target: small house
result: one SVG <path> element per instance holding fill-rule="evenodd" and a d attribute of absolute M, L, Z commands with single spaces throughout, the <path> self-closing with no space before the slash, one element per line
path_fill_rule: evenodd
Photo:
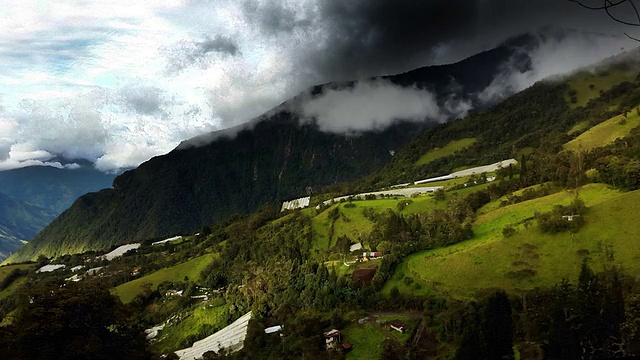
<path fill-rule="evenodd" d="M 387 327 L 391 329 L 395 330 L 401 333 L 404 333 L 407 329 L 407 324 L 399 320 L 394 320 L 387 323 Z"/>
<path fill-rule="evenodd" d="M 339 346 L 338 345 L 342 343 L 341 338 L 341 334 L 339 330 L 333 329 L 329 331 L 324 333 L 325 341 L 325 343 L 327 350 L 335 349 Z"/>
<path fill-rule="evenodd" d="M 278 325 L 276 326 L 268 327 L 264 329 L 265 334 L 270 334 L 274 333 L 281 332 L 284 327 L 284 325 Z"/>
<path fill-rule="evenodd" d="M 358 243 L 350 246 L 350 252 L 354 253 L 352 252 L 358 251 L 363 249 L 362 243 Z"/>
<path fill-rule="evenodd" d="M 561 219 L 568 221 L 568 222 L 572 222 L 575 218 L 581 216 L 579 215 L 566 215 L 561 217 L 563 218 Z"/>

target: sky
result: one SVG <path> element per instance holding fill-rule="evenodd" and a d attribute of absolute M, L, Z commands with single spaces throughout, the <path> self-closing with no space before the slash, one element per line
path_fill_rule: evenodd
<path fill-rule="evenodd" d="M 152 157 L 169 152 L 182 141 L 198 135 L 244 123 L 316 84 L 397 73 L 423 66 L 455 62 L 495 46 L 513 36 L 532 31 L 571 30 L 570 35 L 547 40 L 534 54 L 535 72 L 514 76 L 507 72 L 485 91 L 490 97 L 510 86 L 520 90 L 547 76 L 572 70 L 638 45 L 623 34 L 630 29 L 610 20 L 603 12 L 586 10 L 567 0 L 421 0 L 279 0 L 86 0 L 70 1 L 0 0 L 0 170 L 36 165 L 60 166 L 59 159 L 87 159 L 101 171 L 114 172 L 136 166 Z M 394 116 L 437 117 L 441 109 L 434 108 L 433 95 L 394 87 L 385 83 L 364 82 L 349 93 L 330 93 L 303 106 L 303 115 L 320 119 L 326 131 L 360 130 L 388 123 Z M 360 109 L 385 102 L 385 106 L 370 114 Z M 462 115 L 470 109 L 466 104 L 454 104 Z"/>

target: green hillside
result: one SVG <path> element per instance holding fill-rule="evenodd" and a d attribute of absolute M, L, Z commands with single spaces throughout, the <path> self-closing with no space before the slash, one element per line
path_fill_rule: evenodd
<path fill-rule="evenodd" d="M 114 293 L 120 298 L 123 303 L 128 303 L 144 291 L 147 286 L 150 290 L 155 290 L 160 283 L 165 282 L 177 282 L 184 281 L 186 277 L 194 281 L 198 280 L 202 271 L 217 255 L 213 254 L 209 254 L 192 259 L 188 261 L 172 267 L 162 269 L 129 282 L 122 284 L 115 288 Z"/>
<path fill-rule="evenodd" d="M 423 165 L 428 163 L 436 159 L 453 154 L 455 152 L 466 148 L 473 144 L 478 139 L 474 138 L 466 138 L 450 142 L 450 143 L 445 146 L 441 148 L 437 148 L 430 151 L 422 156 L 416 163 L 416 165 Z"/>
<path fill-rule="evenodd" d="M 617 139 L 621 139 L 629 135 L 632 129 L 640 126 L 640 116 L 635 109 L 627 114 L 621 114 L 607 120 L 587 130 L 571 141 L 564 145 L 564 149 L 575 151 L 586 151 L 597 147 L 601 147 L 614 142 Z"/>
<path fill-rule="evenodd" d="M 606 247 L 611 245 L 618 262 L 630 274 L 640 274 L 640 249 L 636 240 L 640 237 L 640 229 L 632 225 L 636 214 L 640 211 L 640 191 L 624 193 L 609 189 L 604 185 L 588 185 L 577 192 L 589 209 L 585 217 L 586 225 L 577 233 L 541 234 L 534 222 L 524 222 L 538 212 L 549 211 L 555 205 L 567 205 L 575 197 L 575 192 L 563 192 L 494 210 L 478 217 L 474 227 L 475 236 L 469 241 L 449 247 L 417 253 L 406 258 L 399 266 L 405 275 L 441 293 L 458 298 L 469 299 L 482 289 L 499 288 L 511 291 L 528 290 L 543 286 L 552 286 L 563 278 L 569 278 L 578 272 L 583 258 L 587 255 L 596 267 L 604 261 Z M 516 234 L 508 238 L 503 237 L 502 230 L 506 225 L 513 225 L 517 230 Z M 385 289 L 397 285 L 397 277 L 385 284 Z M 528 269 L 535 271 L 529 275 Z"/>
<path fill-rule="evenodd" d="M 378 171 L 394 159 L 395 151 L 400 150 L 423 130 L 435 126 L 436 121 L 414 122 L 395 122 L 385 129 L 360 132 L 351 136 L 321 131 L 315 122 L 303 119 L 289 108 L 298 108 L 297 102 L 300 98 L 321 96 L 326 91 L 352 88 L 356 81 L 319 85 L 242 126 L 202 135 L 183 143 L 168 154 L 156 157 L 115 178 L 113 188 L 82 196 L 16 255 L 10 261 L 33 260 L 41 253 L 51 257 L 91 250 L 104 250 L 116 245 L 181 234 L 195 233 L 204 225 L 221 221 L 233 214 L 254 212 L 262 206 L 298 197 L 310 191 L 325 192 L 327 187 L 353 182 Z M 437 102 L 443 104 L 452 96 L 466 100 L 489 86 L 506 61 L 512 61 L 518 47 L 538 42 L 534 36 L 521 36 L 502 46 L 473 56 L 458 63 L 417 69 L 406 73 L 384 77 L 385 81 L 404 87 L 428 88 L 439 96 Z M 462 87 L 451 89 L 452 77 Z M 526 59 L 520 59 L 517 68 L 526 67 Z"/>
<path fill-rule="evenodd" d="M 598 68 L 594 70 L 584 71 L 572 76 L 568 83 L 568 88 L 565 93 L 565 98 L 572 108 L 586 106 L 589 101 L 598 98 L 600 94 L 625 81 L 634 82 L 638 75 L 638 70 L 632 67 L 621 65 L 621 66 Z"/>
<path fill-rule="evenodd" d="M 499 358 L 512 359 L 573 359 L 594 353 L 594 358 L 615 348 L 624 356 L 640 355 L 640 231 L 636 218 L 640 212 L 640 131 L 633 110 L 640 102 L 640 81 L 619 82 L 614 67 L 609 74 L 599 73 L 603 91 L 580 106 L 570 106 L 565 96 L 584 74 L 564 81 L 543 81 L 487 110 L 424 131 L 371 174 L 358 167 L 347 175 L 344 164 L 304 171 L 314 161 L 331 162 L 331 156 L 351 156 L 352 165 L 368 157 L 353 153 L 352 139 L 341 136 L 334 154 L 321 159 L 312 155 L 328 146 L 311 124 L 301 134 L 284 117 L 235 138 L 200 148 L 183 148 L 116 179 L 114 189 L 83 197 L 42 238 L 52 234 L 54 239 L 27 248 L 22 255 L 33 258 L 44 248 L 59 256 L 51 262 L 68 268 L 44 274 L 30 272 L 1 294 L 0 309 L 0 357 L 12 358 L 33 343 L 31 333 L 45 334 L 43 344 L 51 332 L 83 324 L 86 317 L 108 315 L 109 321 L 98 327 L 102 338 L 124 333 L 132 340 L 128 348 L 154 353 L 144 358 L 156 358 L 210 336 L 232 321 L 252 311 L 242 350 L 228 356 L 235 358 L 270 359 L 334 358 L 477 359 Z M 404 197 L 391 194 L 324 203 L 327 199 L 386 190 L 395 185 L 450 173 L 455 169 L 491 164 L 509 158 L 518 162 L 490 173 L 430 183 L 445 188 L 434 193 Z M 106 245 L 94 232 L 101 229 L 109 239 L 135 227 L 138 220 L 143 221 L 143 230 L 126 235 L 141 240 L 141 247 L 109 262 L 93 251 L 75 255 L 60 254 Z M 223 185 L 227 194 L 239 194 L 230 203 L 256 196 L 243 212 L 222 218 L 205 217 L 199 211 L 217 206 L 218 197 L 197 197 Z M 200 232 L 183 241 L 152 246 L 155 236 L 143 237 L 147 232 L 175 230 L 181 216 Z M 310 208 L 281 211 L 279 198 L 298 185 L 301 193 L 311 193 Z M 354 347 L 345 356 L 327 349 L 324 333 L 335 328 Z M 79 282 L 66 281 L 76 265 L 103 267 L 100 276 L 78 273 Z M 382 321 L 401 320 L 409 327 L 404 333 L 383 326 Z M 145 342 L 142 330 L 165 325 L 153 342 Z M 591 143 L 574 152 L 567 144 L 576 139 Z M 351 244 L 363 242 L 365 253 L 349 251 Z M 69 239 L 82 234 L 84 238 L 69 242 L 58 234 L 69 229 Z M 615 116 L 629 111 L 625 125 Z M 130 210 L 134 216 L 145 213 L 144 219 L 129 220 Z M 79 221 L 93 224 L 80 229 L 73 226 Z M 440 154 L 429 153 L 437 147 L 450 149 Z M 302 188 L 314 181 L 327 185 Z M 264 332 L 269 327 L 281 328 L 274 334 Z M 433 157 L 416 167 L 425 154 Z M 130 282 L 137 270 L 144 275 Z M 251 212 L 261 201 L 269 204 Z M 377 154 L 390 157 L 389 148 Z M 230 153 L 228 147 L 246 145 Z M 622 133 L 616 126 L 630 126 Z M 622 141 L 609 140 L 612 133 Z"/>

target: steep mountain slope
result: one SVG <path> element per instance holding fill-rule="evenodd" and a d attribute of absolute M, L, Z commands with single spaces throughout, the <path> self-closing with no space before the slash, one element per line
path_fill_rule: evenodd
<path fill-rule="evenodd" d="M 19 200 L 6 195 L 0 192 L 0 262 L 13 253 L 24 243 L 21 241 L 26 241 L 30 239 L 34 236 L 52 220 L 56 217 L 51 211 L 33 206 L 27 204 Z"/>
<path fill-rule="evenodd" d="M 41 253 L 51 256 L 93 249 L 104 249 L 113 245 L 179 233 L 188 233 L 238 212 L 250 212 L 265 204 L 306 194 L 308 190 L 359 178 L 380 169 L 393 158 L 393 151 L 401 148 L 430 123 L 414 123 L 398 122 L 383 131 L 371 131 L 352 136 L 321 132 L 314 122 L 302 121 L 297 113 L 290 111 L 301 98 L 320 96 L 328 90 L 355 87 L 357 82 L 323 84 L 251 122 L 254 127 L 241 130 L 235 136 L 228 131 L 203 136 L 187 142 L 170 153 L 150 160 L 135 170 L 127 172 L 115 179 L 113 188 L 84 196 L 10 260 L 32 259 Z M 432 90 L 438 94 L 438 103 L 445 109 L 445 102 L 453 97 L 475 102 L 479 93 L 491 84 L 506 62 L 513 63 L 516 58 L 523 71 L 529 67 L 528 59 L 520 55 L 519 49 L 534 40 L 529 37 L 522 37 L 496 49 L 479 54 L 457 64 L 420 69 L 385 79 L 398 85 Z"/>
<path fill-rule="evenodd" d="M 95 169 L 86 162 L 80 162 L 82 167 L 74 169 L 60 169 L 48 166 L 35 166 L 10 170 L 0 171 L 0 189 L 4 193 L 31 205 L 50 210 L 57 215 L 65 210 L 80 196 L 86 193 L 110 187 L 116 175 L 106 174 Z"/>
<path fill-rule="evenodd" d="M 569 142 L 589 128 L 598 124 L 606 128 L 606 120 L 614 118 L 615 132 L 605 139 L 601 131 L 596 131 L 600 146 L 629 133 L 636 122 L 634 109 L 640 102 L 640 93 L 637 76 L 640 71 L 639 50 L 608 60 L 596 66 L 565 77 L 540 82 L 509 98 L 485 113 L 477 113 L 452 123 L 423 132 L 404 148 L 383 171 L 370 179 L 370 186 L 375 188 L 447 174 L 461 168 L 490 163 L 510 158 L 519 158 L 535 149 L 540 148 L 550 152 L 560 152 L 563 148 L 555 144 Z M 610 83 L 608 90 L 598 94 L 598 98 L 591 98 L 587 105 L 575 108 L 566 94 L 573 90 L 572 83 L 584 77 L 585 73 Z M 428 158 L 437 151 L 445 150 L 454 145 L 458 145 L 455 151 L 445 156 Z M 628 77 L 617 76 L 620 71 L 636 74 Z M 624 117 L 624 124 L 619 124 L 625 112 L 630 115 Z M 463 141 L 464 146 L 460 146 L 456 141 Z M 580 131 L 573 129 L 580 124 Z M 545 147 L 552 143 L 554 147 Z M 431 161 L 420 161 L 427 158 Z"/>

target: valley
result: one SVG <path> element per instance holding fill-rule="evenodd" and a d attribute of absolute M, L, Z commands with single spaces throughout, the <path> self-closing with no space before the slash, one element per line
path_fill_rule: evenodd
<path fill-rule="evenodd" d="M 640 88 L 638 63 L 598 74 L 598 82 L 579 71 L 560 80 L 542 81 L 486 110 L 423 130 L 407 125 L 412 134 L 385 140 L 381 134 L 366 134 L 359 140 L 323 133 L 284 114 L 255 126 L 257 130 L 240 132 L 235 139 L 221 138 L 206 146 L 177 150 L 116 178 L 114 188 L 83 196 L 0 269 L 0 336 L 9 343 L 0 353 L 30 355 L 24 344 L 36 334 L 51 333 L 52 338 L 63 339 L 62 323 L 77 310 L 108 322 L 108 327 L 85 322 L 73 328 L 75 339 L 86 339 L 84 333 L 105 350 L 117 345 L 124 358 L 165 358 L 216 357 L 267 359 L 286 358 L 404 358 L 471 359 L 502 340 L 504 357 L 521 359 L 570 358 L 587 351 L 606 352 L 611 344 L 622 346 L 626 355 L 639 354 L 640 246 L 640 230 L 635 219 L 640 212 Z M 54 343 L 42 340 L 42 351 L 65 352 L 78 345 L 60 340 Z M 233 145 L 237 151 L 223 164 L 223 148 Z M 49 272 L 36 271 L 52 264 L 61 267 Z M 308 200 L 285 203 L 307 193 Z M 583 89 L 592 81 L 596 92 Z M 320 158 L 330 148 L 331 156 Z"/>

